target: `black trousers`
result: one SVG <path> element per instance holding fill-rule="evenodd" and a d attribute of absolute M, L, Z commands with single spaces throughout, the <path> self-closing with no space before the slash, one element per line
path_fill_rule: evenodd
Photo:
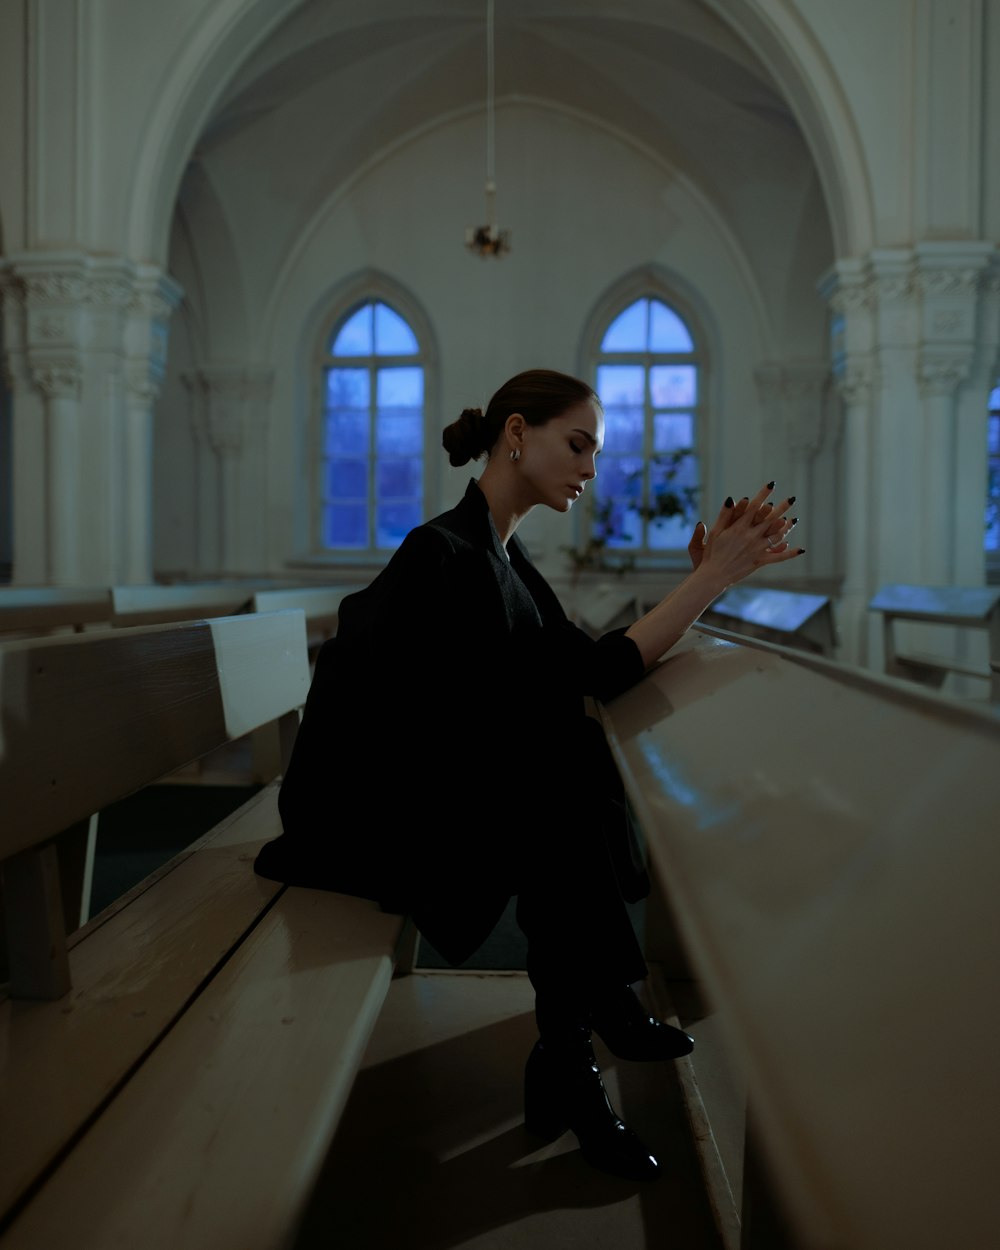
<path fill-rule="evenodd" d="M 577 824 L 551 815 L 546 828 L 521 849 L 517 889 L 517 921 L 528 942 L 527 972 L 535 991 L 540 1031 L 587 1023 L 593 1003 L 607 994 L 645 977 L 648 971 L 626 907 L 625 890 L 632 902 L 648 893 L 649 884 L 644 872 L 629 873 L 634 860 L 631 836 L 624 810 L 608 809 L 602 821 L 591 816 Z"/>

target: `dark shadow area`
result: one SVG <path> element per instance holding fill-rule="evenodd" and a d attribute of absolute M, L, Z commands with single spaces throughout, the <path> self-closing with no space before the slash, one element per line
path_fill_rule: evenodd
<path fill-rule="evenodd" d="M 482 971 L 526 970 L 527 942 L 516 921 L 516 898 L 512 898 L 493 931 L 484 943 L 465 961 L 456 967 L 464 971 Z M 447 969 L 452 967 L 427 940 L 421 937 L 417 961 L 418 968 L 435 969 Z M 640 935 L 643 931 L 645 912 L 645 899 L 627 906 L 633 925 Z"/>
<path fill-rule="evenodd" d="M 619 1111 L 659 1156 L 664 1167 L 662 1178 L 645 1186 L 607 1176 L 587 1166 L 570 1134 L 548 1148 L 523 1129 L 522 1086 L 523 1064 L 536 1036 L 533 1017 L 527 1013 L 414 1052 L 360 1073 L 295 1244 L 295 1250 L 344 1245 L 356 1250 L 402 1246 L 431 1250 L 452 1250 L 496 1230 L 496 1246 L 534 1245 L 516 1225 L 541 1212 L 565 1212 L 559 1245 L 681 1247 L 687 1250 L 720 1250 L 704 1189 L 673 1064 L 618 1064 Z M 637 1244 L 632 1231 L 620 1240 L 614 1231 L 625 1212 L 605 1212 L 639 1194 L 643 1237 Z M 605 1050 L 600 1056 L 607 1074 L 616 1066 Z M 626 1217 L 634 1231 L 635 1210 Z"/>
<path fill-rule="evenodd" d="M 212 828 L 261 789 L 256 786 L 155 785 L 146 788 L 104 809 L 99 817 L 91 899 L 91 915 L 95 915 Z"/>

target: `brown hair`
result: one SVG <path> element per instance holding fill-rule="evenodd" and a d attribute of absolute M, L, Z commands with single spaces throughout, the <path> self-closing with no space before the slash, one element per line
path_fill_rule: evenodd
<path fill-rule="evenodd" d="M 577 404 L 589 401 L 600 403 L 598 396 L 589 385 L 569 375 L 550 370 L 536 369 L 523 372 L 508 380 L 492 397 L 485 413 L 479 408 L 465 409 L 457 420 L 443 430 L 442 442 L 452 465 L 458 467 L 489 454 L 499 438 L 509 415 L 520 412 L 529 426 L 540 426 Z"/>

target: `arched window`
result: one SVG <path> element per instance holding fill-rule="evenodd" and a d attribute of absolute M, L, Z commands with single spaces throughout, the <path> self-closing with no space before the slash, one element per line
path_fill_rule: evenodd
<path fill-rule="evenodd" d="M 988 479 L 985 536 L 984 544 L 986 551 L 994 555 L 1000 551 L 1000 385 L 990 393 L 988 405 Z"/>
<path fill-rule="evenodd" d="M 689 329 L 678 313 L 658 297 L 646 296 L 636 299 L 613 318 L 600 339 L 596 369 L 596 388 L 604 405 L 606 421 L 605 444 L 595 485 L 595 537 L 603 539 L 607 547 L 635 554 L 659 554 L 687 546 L 699 480 L 697 432 L 701 382 L 697 349 Z"/>
<path fill-rule="evenodd" d="M 323 388 L 320 532 L 323 547 L 342 551 L 379 553 L 394 549 L 423 516 L 424 360 L 417 337 L 408 322 L 385 301 L 370 298 L 354 308 L 337 323 L 328 341 L 323 367 Z"/>

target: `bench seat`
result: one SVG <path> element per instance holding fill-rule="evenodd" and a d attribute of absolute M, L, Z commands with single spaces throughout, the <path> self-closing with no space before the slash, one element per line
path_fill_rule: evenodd
<path fill-rule="evenodd" d="M 3 1033 L 21 1060 L 7 1069 L 19 1086 L 17 1127 L 7 1122 L 0 1161 L 6 1190 L 14 1174 L 21 1185 L 93 1119 L 90 1128 L 9 1227 L 2 1241 L 5 1250 L 73 1244 L 75 1248 L 141 1245 L 149 1248 L 272 1247 L 284 1244 L 323 1160 L 390 982 L 404 921 L 361 899 L 274 884 L 256 877 L 248 866 L 264 839 L 274 833 L 276 787 L 268 787 L 96 929 L 71 951 L 75 987 L 69 1002 L 4 1004 Z M 35 1142 L 23 1164 L 25 1135 L 34 1126 Z"/>
<path fill-rule="evenodd" d="M 256 877 L 251 866 L 262 844 L 280 832 L 276 781 L 76 933 L 62 940 L 52 837 L 67 823 L 231 738 L 279 720 L 280 758 L 285 758 L 308 684 L 302 612 L 283 613 L 13 644 L 0 651 L 7 740 L 0 751 L 0 786 L 16 819 L 0 827 L 0 852 L 12 964 L 11 995 L 0 1006 L 0 1246 L 48 1250 L 52 1247 L 275 1247 L 288 1244 L 332 1136 L 410 926 L 370 902 L 324 891 L 288 887 Z"/>

